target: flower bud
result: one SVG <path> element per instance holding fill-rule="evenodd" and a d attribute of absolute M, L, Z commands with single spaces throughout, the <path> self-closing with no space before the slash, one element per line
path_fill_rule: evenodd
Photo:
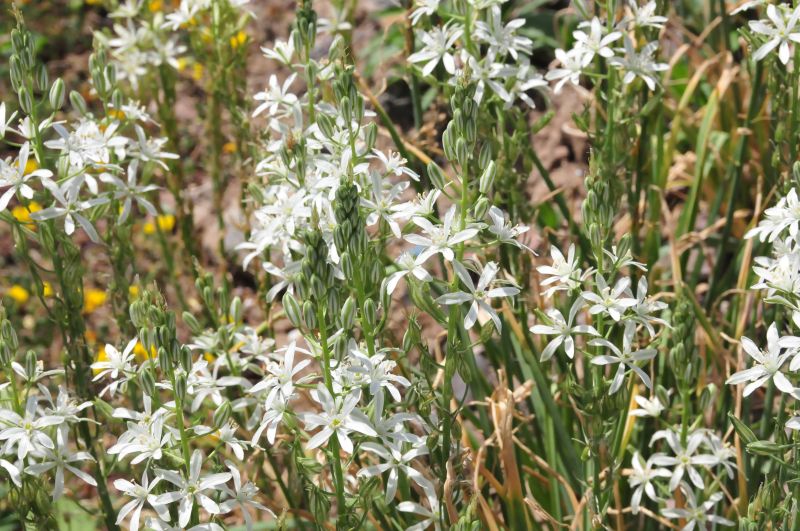
<path fill-rule="evenodd" d="M 377 312 L 375 303 L 371 298 L 364 301 L 364 306 L 362 310 L 362 327 L 367 329 L 374 330 L 376 324 L 377 318 Z"/>
<path fill-rule="evenodd" d="M 37 358 L 36 354 L 34 350 L 29 350 L 26 354 L 25 361 L 25 369 L 26 373 L 30 376 L 36 374 Z"/>
<path fill-rule="evenodd" d="M 287 292 L 282 299 L 282 304 L 287 317 L 292 325 L 296 328 L 301 328 L 302 324 L 302 315 L 300 305 L 293 295 Z"/>
<path fill-rule="evenodd" d="M 356 302 L 352 296 L 347 298 L 347 299 L 342 307 L 340 315 L 340 320 L 341 328 L 347 331 L 352 329 L 355 319 L 355 308 Z"/>
<path fill-rule="evenodd" d="M 54 111 L 59 110 L 63 106 L 65 98 L 65 86 L 62 78 L 58 78 L 53 84 L 50 89 L 49 94 L 49 103 L 52 110 Z"/>
<path fill-rule="evenodd" d="M 238 323 L 242 322 L 243 316 L 243 307 L 242 303 L 241 298 L 237 296 L 233 300 L 230 307 L 230 318 L 232 323 Z"/>
<path fill-rule="evenodd" d="M 87 114 L 87 110 L 86 103 L 82 95 L 74 90 L 70 92 L 69 97 L 71 104 L 75 109 L 78 113 L 84 116 Z"/>
<path fill-rule="evenodd" d="M 479 185 L 479 189 L 480 193 L 484 195 L 488 195 L 493 186 L 496 174 L 496 166 L 494 161 L 489 161 L 484 170 L 480 178 Z"/>
<path fill-rule="evenodd" d="M 213 423 L 214 427 L 219 428 L 223 427 L 227 423 L 230 418 L 232 414 L 232 408 L 230 403 L 227 399 L 218 406 L 214 412 L 213 417 Z"/>
<path fill-rule="evenodd" d="M 186 395 L 187 387 L 186 377 L 185 374 L 181 373 L 175 376 L 174 394 L 179 400 L 183 401 Z"/>
<path fill-rule="evenodd" d="M 154 396 L 157 392 L 156 390 L 155 381 L 151 370 L 145 369 L 140 372 L 139 377 L 139 382 L 143 392 L 149 396 Z"/>
<path fill-rule="evenodd" d="M 317 322 L 316 313 L 313 304 L 309 301 L 305 301 L 303 304 L 302 311 L 303 321 L 305 325 L 308 329 L 317 329 Z"/>
<path fill-rule="evenodd" d="M 33 109 L 33 101 L 30 93 L 26 86 L 19 89 L 18 94 L 18 98 L 21 109 L 27 114 L 31 114 Z"/>
<path fill-rule="evenodd" d="M 481 196 L 475 203 L 474 208 L 473 206 L 475 219 L 482 219 L 486 214 L 490 206 L 488 199 L 484 196 Z"/>
<path fill-rule="evenodd" d="M 427 171 L 428 177 L 434 187 L 440 190 L 444 190 L 446 186 L 446 180 L 444 174 L 442 170 L 435 162 L 432 161 L 427 164 Z"/>

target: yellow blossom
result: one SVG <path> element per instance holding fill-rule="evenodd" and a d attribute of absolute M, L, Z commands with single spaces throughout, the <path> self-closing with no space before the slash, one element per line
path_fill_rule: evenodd
<path fill-rule="evenodd" d="M 98 350 L 95 358 L 95 362 L 107 361 L 108 360 L 108 356 L 103 345 Z M 93 373 L 96 375 L 103 369 L 93 369 Z"/>
<path fill-rule="evenodd" d="M 12 210 L 12 216 L 19 222 L 25 224 L 32 224 L 32 220 L 30 214 L 40 210 L 43 207 L 34 201 L 30 201 L 27 206 L 19 205 L 15 206 Z"/>
<path fill-rule="evenodd" d="M 42 293 L 42 295 L 46 298 L 52 297 L 54 293 L 52 286 L 49 282 L 45 281 L 43 284 Z"/>
<path fill-rule="evenodd" d="M 230 42 L 232 48 L 235 49 L 245 44 L 248 38 L 247 32 L 241 30 L 231 37 Z"/>
<path fill-rule="evenodd" d="M 226 142 L 222 147 L 223 152 L 228 153 L 234 153 L 237 151 L 237 147 L 235 143 L 233 142 Z"/>
<path fill-rule="evenodd" d="M 28 300 L 30 296 L 28 291 L 20 285 L 15 284 L 7 290 L 6 294 L 13 299 L 20 305 L 25 304 Z"/>
<path fill-rule="evenodd" d="M 84 313 L 92 313 L 105 303 L 107 296 L 105 291 L 93 288 L 89 288 L 84 291 Z"/>
<path fill-rule="evenodd" d="M 157 216 L 157 221 L 159 229 L 163 232 L 171 232 L 175 225 L 175 216 L 170 214 L 165 214 Z M 151 221 L 147 221 L 143 227 L 143 232 L 148 235 L 156 233 L 156 225 Z"/>
<path fill-rule="evenodd" d="M 149 359 L 155 358 L 157 354 L 156 351 L 155 346 L 151 346 L 150 355 L 142 344 L 142 343 L 137 341 L 133 351 L 136 357 L 136 360 L 141 363 Z"/>
<path fill-rule="evenodd" d="M 126 118 L 126 114 L 123 111 L 115 109 L 111 109 L 107 112 L 108 116 L 115 119 L 122 120 Z"/>
<path fill-rule="evenodd" d="M 139 287 L 135 285 L 130 285 L 128 289 L 129 295 L 130 298 L 134 299 L 138 298 L 139 294 Z"/>
<path fill-rule="evenodd" d="M 199 81 L 203 78 L 204 69 L 203 65 L 199 63 L 194 63 L 192 66 L 192 77 L 195 81 Z"/>
<path fill-rule="evenodd" d="M 162 10 L 163 8 L 163 2 L 160 0 L 151 0 L 148 5 L 149 10 L 152 12 L 157 12 Z"/>

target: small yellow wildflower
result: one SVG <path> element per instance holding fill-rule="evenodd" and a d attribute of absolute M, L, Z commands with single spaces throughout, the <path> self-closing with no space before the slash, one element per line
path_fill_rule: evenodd
<path fill-rule="evenodd" d="M 12 210 L 12 216 L 19 222 L 25 224 L 32 224 L 32 220 L 30 216 L 31 213 L 38 211 L 42 209 L 41 205 L 40 205 L 34 201 L 30 201 L 27 206 L 19 205 L 15 206 Z"/>
<path fill-rule="evenodd" d="M 95 331 L 91 330 L 86 330 L 84 334 L 85 341 L 89 344 L 95 344 L 97 341 L 97 335 Z"/>
<path fill-rule="evenodd" d="M 120 120 L 124 120 L 126 117 L 126 115 L 123 111 L 115 109 L 110 109 L 107 114 L 111 118 L 112 118 Z"/>
<path fill-rule="evenodd" d="M 49 282 L 45 281 L 43 284 L 42 293 L 42 295 L 46 298 L 52 297 L 54 293 L 52 286 Z"/>
<path fill-rule="evenodd" d="M 107 296 L 105 291 L 93 288 L 89 288 L 84 291 L 84 313 L 92 313 L 105 303 Z"/>
<path fill-rule="evenodd" d="M 139 287 L 136 285 L 130 285 L 128 289 L 130 299 L 134 299 L 138 298 L 139 294 Z"/>
<path fill-rule="evenodd" d="M 160 0 L 151 0 L 148 5 L 149 10 L 152 12 L 158 12 L 162 10 L 163 8 L 163 2 Z"/>
<path fill-rule="evenodd" d="M 171 214 L 165 214 L 157 216 L 157 220 L 158 226 L 162 232 L 171 232 L 175 225 L 175 216 Z M 156 225 L 151 221 L 147 221 L 143 227 L 143 232 L 148 235 L 156 233 Z"/>
<path fill-rule="evenodd" d="M 237 147 L 235 143 L 233 142 L 226 142 L 222 147 L 223 152 L 228 153 L 234 153 L 237 151 Z"/>
<path fill-rule="evenodd" d="M 98 350 L 96 355 L 95 362 L 108 361 L 108 356 L 103 345 Z M 93 369 L 94 375 L 97 375 L 103 369 Z"/>
<path fill-rule="evenodd" d="M 28 291 L 20 285 L 15 284 L 15 285 L 8 289 L 6 294 L 13 299 L 20 305 L 25 304 L 28 300 L 30 296 Z"/>
<path fill-rule="evenodd" d="M 192 77 L 195 81 L 199 81 L 203 78 L 204 69 L 203 65 L 199 63 L 194 63 L 192 66 Z"/>
<path fill-rule="evenodd" d="M 210 364 L 214 362 L 216 359 L 216 358 L 213 354 L 209 352 L 205 352 L 203 356 L 206 361 Z"/>
<path fill-rule="evenodd" d="M 188 65 L 188 60 L 184 57 L 182 57 L 177 59 L 177 69 L 180 73 L 181 72 L 185 70 L 187 65 Z"/>
<path fill-rule="evenodd" d="M 236 49 L 243 45 L 247 42 L 248 36 L 246 32 L 241 30 L 235 34 L 230 40 L 231 48 Z"/>
<path fill-rule="evenodd" d="M 142 343 L 137 341 L 133 351 L 136 357 L 136 360 L 141 363 L 148 359 L 152 359 L 156 357 L 157 353 L 156 352 L 155 346 L 151 346 L 150 355 L 142 344 Z"/>

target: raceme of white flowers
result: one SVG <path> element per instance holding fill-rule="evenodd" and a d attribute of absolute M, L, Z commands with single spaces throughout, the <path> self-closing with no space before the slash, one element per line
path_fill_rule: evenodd
<path fill-rule="evenodd" d="M 240 300 L 225 298 L 214 327 L 206 328 L 184 315 L 193 337 L 179 342 L 174 318 L 154 293 L 137 300 L 129 310 L 135 332 L 104 348 L 104 356 L 86 368 L 98 395 L 90 401 L 68 386 L 75 367 L 47 368 L 34 352 L 19 356 L 16 334 L 4 318 L 0 344 L 5 380 L 0 387 L 0 475 L 18 487 L 32 483 L 56 501 L 81 482 L 98 488 L 102 471 L 97 449 L 110 456 L 116 478 L 109 482 L 117 523 L 131 529 L 219 529 L 233 515 L 252 530 L 254 522 L 293 509 L 278 505 L 255 486 L 256 462 L 272 466 L 273 448 L 286 447 L 320 494 L 339 489 L 338 512 L 344 513 L 344 491 L 356 498 L 360 484 L 384 484 L 383 502 L 410 516 L 411 529 L 440 528 L 445 484 L 427 466 L 440 439 L 431 436 L 450 411 L 412 411 L 406 398 L 425 384 L 423 376 L 395 361 L 398 348 L 377 339 L 396 298 L 407 294 L 442 325 L 468 338 L 503 333 L 503 315 L 525 301 L 521 288 L 497 258 L 500 248 L 531 254 L 528 229 L 491 201 L 494 161 L 486 161 L 478 202 L 458 201 L 466 184 L 438 169 L 427 192 L 415 192 L 421 177 L 398 151 L 379 147 L 376 113 L 367 109 L 352 70 L 343 65 L 342 19 L 319 20 L 306 16 L 287 38 L 262 49 L 266 58 L 283 66 L 253 98 L 252 118 L 264 126 L 266 144 L 247 195 L 249 231 L 238 247 L 243 268 L 265 272 L 272 283 L 264 295 L 269 305 L 283 297 L 281 314 L 292 326 L 284 336 L 272 339 L 244 321 Z M 92 81 L 107 106 L 93 113 L 77 93 L 70 94 L 71 109 L 64 109 L 65 89 L 61 80 L 38 88 L 48 95 L 46 105 L 25 104 L 11 115 L 0 102 L 0 136 L 17 154 L 0 162 L 0 213 L 41 200 L 44 208 L 30 212 L 31 219 L 73 238 L 82 230 L 96 245 L 106 245 L 111 228 L 160 211 L 157 182 L 176 158 L 158 124 L 138 101 L 111 95 L 115 84 L 124 83 L 134 91 L 162 68 L 178 68 L 190 50 L 182 33 L 198 16 L 214 8 L 212 0 L 182 0 L 175 10 L 142 18 L 142 2 L 127 0 L 111 13 L 114 35 L 96 34 L 108 51 L 97 56 L 103 74 Z M 416 46 L 407 59 L 421 77 L 459 90 L 469 84 L 472 109 L 496 96 L 507 109 L 521 102 L 533 108 L 533 92 L 579 85 L 610 66 L 626 86 L 639 81 L 655 92 L 668 65 L 659 59 L 658 31 L 668 22 L 652 2 L 629 1 L 620 20 L 587 19 L 574 30 L 571 50 L 555 50 L 556 64 L 542 76 L 531 64 L 534 42 L 520 32 L 524 19 L 504 20 L 501 1 L 469 0 L 469 24 L 449 1 L 417 0 L 411 13 Z M 529 327 L 543 344 L 539 361 L 555 370 L 600 366 L 609 379 L 608 396 L 630 388 L 636 405 L 630 416 L 661 418 L 671 398 L 652 386 L 661 336 L 669 327 L 667 303 L 650 296 L 646 267 L 633 259 L 629 244 L 604 249 L 591 269 L 575 245 L 550 247 L 550 264 L 537 267 L 539 291 L 548 306 Z M 647 498 L 658 505 L 662 517 L 703 529 L 707 524 L 734 525 L 715 511 L 724 495 L 717 477 L 733 477 L 734 455 L 721 432 L 666 422 L 650 439 L 650 450 L 624 454 L 632 497 L 624 503 L 636 515 Z M 755 270 L 770 302 L 787 308 L 800 328 L 800 200 L 794 188 L 765 213 L 765 219 L 747 235 L 772 243 L 773 256 L 756 258 Z M 744 337 L 741 346 L 753 363 L 729 377 L 729 384 L 746 384 L 744 396 L 771 383 L 789 398 L 800 398 L 793 375 L 800 367 L 800 338 L 785 333 L 786 322 L 768 326 L 766 349 Z M 769 4 L 765 20 L 749 23 L 759 46 L 753 56 L 759 61 L 773 52 L 787 65 L 800 38 L 800 8 Z M 96 449 L 84 435 L 90 421 L 82 412 L 92 406 L 104 412 L 108 430 Z M 450 144 L 446 131 L 444 151 L 453 163 L 464 156 Z M 376 248 L 391 258 L 385 263 L 363 257 Z M 316 91 L 322 85 L 333 87 L 335 105 Z M 335 285 L 359 284 L 338 301 Z M 326 36 L 327 54 L 315 49 L 317 34 Z M 245 17 L 247 0 L 228 3 Z M 800 429 L 800 416 L 786 420 L 787 429 Z"/>

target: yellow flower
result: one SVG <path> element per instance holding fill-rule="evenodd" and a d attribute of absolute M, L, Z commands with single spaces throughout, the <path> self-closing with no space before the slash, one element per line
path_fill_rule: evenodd
<path fill-rule="evenodd" d="M 122 120 L 126 118 L 126 114 L 123 111 L 115 109 L 111 109 L 107 112 L 108 116 L 115 119 Z"/>
<path fill-rule="evenodd" d="M 162 10 L 163 8 L 163 4 L 161 0 L 151 0 L 148 5 L 149 10 L 152 12 L 157 12 Z"/>
<path fill-rule="evenodd" d="M 130 285 L 128 290 L 130 298 L 134 299 L 138 298 L 139 294 L 139 287 L 135 285 Z"/>
<path fill-rule="evenodd" d="M 45 281 L 43 284 L 42 293 L 42 295 L 46 298 L 52 297 L 54 293 L 52 286 L 49 282 Z"/>
<path fill-rule="evenodd" d="M 203 78 L 204 69 L 203 65 L 199 63 L 194 63 L 192 66 L 192 76 L 195 81 L 199 81 Z"/>
<path fill-rule="evenodd" d="M 88 5 L 102 5 L 103 1 L 104 0 L 85 0 L 85 4 Z"/>
<path fill-rule="evenodd" d="M 98 350 L 96 355 L 95 362 L 107 361 L 108 360 L 108 356 L 103 345 Z M 97 375 L 103 369 L 93 369 L 94 376 L 95 375 Z"/>
<path fill-rule="evenodd" d="M 213 363 L 216 359 L 216 358 L 213 354 L 209 352 L 205 352 L 204 354 L 204 358 L 209 364 Z"/>
<path fill-rule="evenodd" d="M 188 64 L 188 60 L 184 57 L 182 57 L 177 59 L 177 69 L 180 73 L 181 72 L 185 69 Z"/>
<path fill-rule="evenodd" d="M 248 38 L 247 32 L 241 30 L 233 36 L 230 40 L 231 48 L 235 49 L 245 44 Z"/>
<path fill-rule="evenodd" d="M 27 206 L 19 205 L 15 206 L 12 210 L 12 214 L 15 219 L 19 222 L 25 224 L 32 224 L 32 220 L 30 214 L 35 212 L 41 210 L 42 206 L 32 200 Z"/>
<path fill-rule="evenodd" d="M 23 287 L 16 284 L 7 290 L 6 294 L 13 299 L 20 305 L 25 304 L 28 300 L 30 296 L 28 291 Z"/>
<path fill-rule="evenodd" d="M 237 147 L 235 143 L 233 142 L 226 142 L 222 147 L 223 152 L 228 153 L 234 153 L 237 151 Z"/>
<path fill-rule="evenodd" d="M 95 344 L 97 341 L 97 333 L 92 330 L 86 330 L 84 334 L 84 337 L 87 343 L 91 344 Z"/>
<path fill-rule="evenodd" d="M 24 173 L 26 175 L 31 173 L 39 168 L 38 164 L 34 158 L 29 158 L 26 162 Z"/>
<path fill-rule="evenodd" d="M 89 288 L 84 291 L 84 313 L 92 313 L 105 303 L 107 296 L 105 291 L 93 288 Z"/>
<path fill-rule="evenodd" d="M 146 349 L 141 343 L 137 341 L 133 351 L 136 357 L 136 360 L 141 363 L 149 359 L 155 358 L 157 354 L 156 351 L 155 346 L 151 346 L 150 352 L 149 356 Z"/>
<path fill-rule="evenodd" d="M 157 220 L 158 226 L 162 232 L 171 232 L 175 225 L 175 216 L 170 214 L 157 215 Z M 148 235 L 156 233 L 156 225 L 150 221 L 144 224 L 143 228 L 143 232 Z"/>

